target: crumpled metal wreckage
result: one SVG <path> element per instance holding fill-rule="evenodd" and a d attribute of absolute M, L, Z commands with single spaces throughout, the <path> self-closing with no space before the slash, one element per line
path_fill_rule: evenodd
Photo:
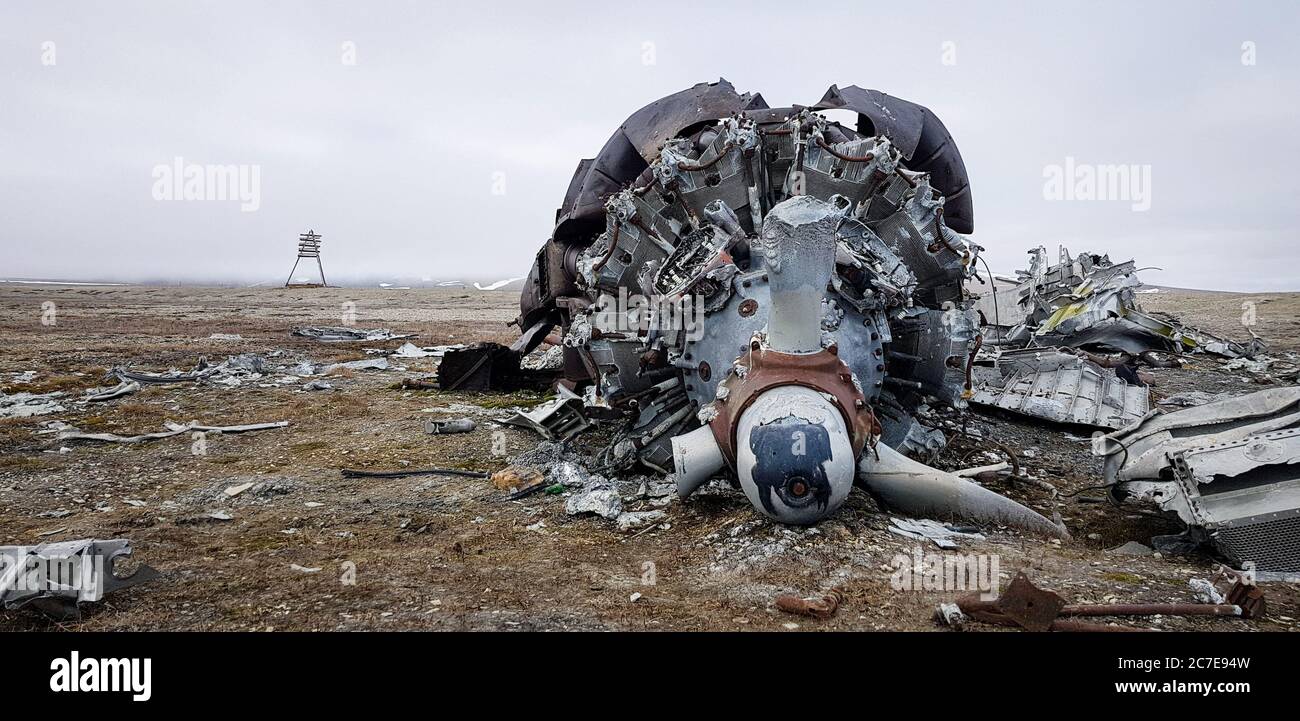
<path fill-rule="evenodd" d="M 1155 413 L 1105 437 L 1105 476 L 1112 497 L 1120 501 L 1146 500 L 1176 513 L 1187 526 L 1191 542 L 1210 542 L 1239 568 L 1251 562 L 1258 573 L 1300 578 L 1300 387 L 1281 387 L 1216 401 L 1163 414 Z"/>
<path fill-rule="evenodd" d="M 1177 320 L 1143 311 L 1135 295 L 1141 284 L 1133 260 L 1115 264 L 1108 256 L 1084 252 L 1073 256 L 1063 247 L 1059 249 L 1059 263 L 1049 266 L 1046 248 L 1040 246 L 1030 251 L 1030 269 L 1018 271 L 1015 284 L 998 288 L 994 277 L 991 290 L 979 297 L 974 308 L 980 315 L 986 342 L 1001 346 L 1067 347 L 1138 354 L 1154 351 L 1177 352 L 1204 352 L 1231 358 L 1252 356 L 1266 349 L 1263 342 L 1252 333 L 1250 342 L 1238 343 L 1186 325 Z"/>
<path fill-rule="evenodd" d="M 973 231 L 973 209 L 964 164 L 949 132 L 929 109 L 870 89 L 833 87 L 814 106 L 770 108 L 759 94 L 738 94 L 726 80 L 697 86 L 646 105 L 620 126 L 595 159 L 580 161 L 549 239 L 540 251 L 521 296 L 520 337 L 510 351 L 527 355 L 560 326 L 564 351 L 564 385 L 585 388 L 586 407 L 626 424 L 605 455 L 612 469 L 640 464 L 673 475 L 683 498 L 714 477 L 731 477 L 759 511 L 781 522 L 810 525 L 836 510 L 856 483 L 904 513 L 1002 523 L 1060 537 L 1064 527 L 973 482 L 913 461 L 888 444 L 934 437 L 916 426 L 915 411 L 926 403 L 963 407 L 972 392 L 970 369 L 980 342 L 978 318 L 962 290 L 981 248 L 962 235 Z M 858 114 L 853 129 L 828 120 L 817 110 L 846 109 Z"/>
<path fill-rule="evenodd" d="M 996 362 L 1002 385 L 982 384 L 976 390 L 970 402 L 1063 424 L 1082 425 L 1116 430 L 1142 419 L 1150 410 L 1150 395 L 1147 388 L 1127 383 L 1110 370 L 1077 355 L 1053 348 L 1029 348 L 1002 352 Z"/>
<path fill-rule="evenodd" d="M 30 605 L 56 620 L 78 618 L 80 604 L 98 602 L 107 593 L 157 578 L 159 573 L 146 565 L 140 565 L 130 576 L 120 577 L 115 574 L 115 565 L 121 559 L 134 553 L 129 540 L 124 539 L 100 540 L 87 539 L 28 546 L 0 546 L 0 608 L 11 610 Z"/>

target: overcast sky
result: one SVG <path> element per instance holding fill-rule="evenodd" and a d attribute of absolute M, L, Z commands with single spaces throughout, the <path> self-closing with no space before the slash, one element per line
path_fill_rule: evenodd
<path fill-rule="evenodd" d="M 724 76 L 740 91 L 760 91 L 772 106 L 816 102 L 831 83 L 874 88 L 930 107 L 954 134 L 971 176 L 978 242 L 999 272 L 1024 266 L 1028 248 L 1061 243 L 1164 269 L 1140 274 L 1154 284 L 1238 290 L 1300 290 L 1300 172 L 1300 48 L 1300 3 L 1151 3 L 817 2 L 548 2 L 28 2 L 5 0 L 0 15 L 0 278 L 228 280 L 282 282 L 294 259 L 296 235 L 310 227 L 324 235 L 324 265 L 331 281 L 364 276 L 496 279 L 524 275 L 551 225 L 578 159 L 592 156 L 629 113 L 666 94 Z M 240 166 L 259 181 L 256 210 L 242 211 L 240 200 L 158 200 L 159 186 L 178 157 L 184 164 Z M 1071 157 L 1077 167 L 1149 166 L 1150 185 L 1115 200 L 1045 199 L 1045 183 Z"/>

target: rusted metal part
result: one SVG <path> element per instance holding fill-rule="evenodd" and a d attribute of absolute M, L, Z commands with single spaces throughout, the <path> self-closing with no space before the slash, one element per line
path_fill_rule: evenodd
<path fill-rule="evenodd" d="M 1257 587 L 1248 585 L 1238 580 L 1230 592 L 1227 604 L 1168 603 L 1122 604 L 1068 604 L 1056 593 L 1036 587 L 1022 572 L 1016 576 L 1006 590 L 996 600 L 984 600 L 974 593 L 957 600 L 959 609 L 970 618 L 991 624 L 1020 627 L 1032 631 L 1150 631 L 1146 629 L 1095 624 L 1063 619 L 1062 617 L 1140 616 L 1224 616 L 1256 619 L 1263 614 L 1263 594 Z M 1251 607 L 1249 612 L 1242 601 Z"/>
<path fill-rule="evenodd" d="M 1225 599 L 1228 603 L 1233 604 L 1241 609 L 1243 619 L 1256 619 L 1263 618 L 1266 613 L 1266 606 L 1264 593 L 1257 585 L 1245 583 L 1241 578 L 1237 578 L 1227 594 Z"/>
<path fill-rule="evenodd" d="M 697 372 L 702 381 L 706 382 L 710 380 L 712 374 L 712 370 L 710 364 L 702 360 L 697 368 Z"/>
<path fill-rule="evenodd" d="M 1243 611 L 1239 606 L 1226 604 L 1172 603 L 1150 603 L 1146 604 L 1107 604 L 1067 605 L 1062 608 L 1060 615 L 1065 616 L 1149 616 L 1156 615 L 1179 616 L 1242 616 Z"/>
<path fill-rule="evenodd" d="M 1049 630 L 1055 632 L 1158 632 L 1154 629 L 1123 626 L 1091 623 L 1079 621 L 1059 619 L 1053 622 Z"/>
<path fill-rule="evenodd" d="M 974 346 L 970 351 L 964 371 L 965 377 L 965 381 L 963 397 L 968 399 L 974 394 L 973 385 L 973 367 L 979 351 L 983 343 L 983 336 L 980 334 L 976 334 Z"/>
<path fill-rule="evenodd" d="M 1036 631 L 1047 631 L 1066 603 L 1057 593 L 1036 587 L 1024 574 L 1018 574 L 1013 580 L 1004 593 L 1000 594 L 996 604 L 997 611 L 1027 630 Z"/>
<path fill-rule="evenodd" d="M 691 172 L 696 172 L 706 170 L 714 166 L 732 150 L 734 149 L 734 143 L 728 142 L 720 149 L 718 153 L 712 160 L 696 164 L 688 163 L 685 161 L 680 161 L 676 164 L 679 170 Z"/>
<path fill-rule="evenodd" d="M 617 247 L 620 234 L 621 224 L 614 224 L 614 228 L 610 238 L 608 248 L 604 254 L 592 267 L 593 272 L 599 272 L 606 264 L 613 255 Z"/>
<path fill-rule="evenodd" d="M 719 413 L 708 423 L 729 466 L 735 468 L 736 448 L 735 425 L 746 408 L 762 392 L 781 385 L 797 385 L 826 393 L 832 396 L 850 434 L 850 443 L 855 457 L 860 454 L 868 439 L 880 433 L 879 424 L 866 404 L 863 393 L 853 384 L 851 370 L 829 349 L 809 354 L 790 354 L 764 348 L 757 344 L 745 358 L 749 366 L 743 377 L 732 374 L 725 382 L 726 395 L 715 403 Z"/>
<path fill-rule="evenodd" d="M 787 613 L 812 617 L 824 620 L 833 616 L 844 601 L 844 595 L 836 589 L 819 598 L 815 597 L 803 598 L 794 595 L 786 594 L 776 597 L 775 604 L 778 609 Z"/>
<path fill-rule="evenodd" d="M 1148 632 L 1152 629 L 1092 623 L 1067 619 L 1055 618 L 1048 621 L 1046 627 L 1027 628 L 1016 620 L 998 610 L 996 601 L 981 601 L 974 594 L 958 600 L 958 609 L 969 618 L 994 625 L 1025 628 L 1029 630 L 1059 632 Z"/>

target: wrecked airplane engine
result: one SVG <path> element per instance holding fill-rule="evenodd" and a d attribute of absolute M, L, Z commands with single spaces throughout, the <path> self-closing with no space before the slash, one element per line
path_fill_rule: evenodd
<path fill-rule="evenodd" d="M 640 464 L 674 476 L 684 498 L 714 476 L 733 478 L 757 509 L 778 521 L 809 525 L 843 504 L 852 486 L 883 483 L 894 506 L 1008 522 L 1056 535 L 1062 529 L 1028 509 L 965 480 L 913 462 L 897 451 L 942 442 L 940 433 L 920 427 L 912 414 L 927 402 L 963 408 L 972 391 L 970 368 L 980 343 L 977 319 L 962 291 L 980 248 L 959 234 L 973 230 L 969 189 L 960 155 L 945 128 L 929 110 L 872 90 L 834 87 L 812 108 L 768 108 L 759 95 L 739 95 L 723 80 L 666 97 L 631 116 L 594 160 L 580 162 L 551 240 L 542 248 L 522 295 L 518 351 L 527 353 L 558 325 L 563 329 L 566 386 L 586 385 L 586 407 L 627 424 L 606 455 L 613 469 Z M 829 121 L 816 110 L 850 109 L 859 115 L 854 129 Z"/>

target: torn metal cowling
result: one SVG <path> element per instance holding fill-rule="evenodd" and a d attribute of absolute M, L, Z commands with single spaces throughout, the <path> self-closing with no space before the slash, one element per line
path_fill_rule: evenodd
<path fill-rule="evenodd" d="M 27 546 L 0 546 L 0 605 L 5 609 L 15 609 L 31 604 L 46 614 L 59 619 L 77 616 L 79 604 L 100 601 L 106 593 L 156 578 L 159 574 L 152 568 L 142 565 L 129 577 L 115 576 L 114 568 L 117 561 L 133 553 L 130 541 L 125 539 L 99 540 L 88 539 Z"/>
<path fill-rule="evenodd" d="M 522 296 L 518 350 L 526 353 L 558 324 L 564 331 L 566 374 L 573 383 L 595 381 L 586 406 L 627 418 L 627 428 L 607 458 L 615 467 L 637 463 L 675 474 L 683 495 L 717 474 L 735 474 L 757 510 L 784 522 L 812 523 L 836 509 L 855 481 L 874 491 L 897 471 L 879 440 L 929 447 L 943 442 L 916 426 L 913 412 L 927 402 L 962 407 L 971 392 L 969 368 L 979 343 L 978 328 L 962 289 L 980 249 L 959 234 L 973 228 L 968 182 L 956 146 L 937 118 L 920 106 L 856 87 L 831 89 L 818 107 L 851 109 L 860 115 L 856 129 L 839 125 L 808 108 L 769 109 L 759 96 L 741 95 L 724 82 L 694 88 L 656 102 L 629 119 L 593 161 L 583 161 L 560 211 L 553 236 L 539 254 Z M 897 500 L 947 515 L 967 511 L 1057 534 L 1052 522 L 963 478 L 898 488 Z"/>
<path fill-rule="evenodd" d="M 1148 413 L 1150 405 L 1148 388 L 1127 384 L 1112 371 L 1075 355 L 1054 349 L 1029 348 L 1015 351 L 1004 351 L 995 361 L 1002 378 L 1000 386 L 985 384 L 978 387 L 970 402 L 1060 423 L 1085 425 L 1116 430 L 1139 420 Z"/>
<path fill-rule="evenodd" d="M 1163 414 L 1154 414 L 1106 437 L 1106 480 L 1118 500 L 1146 499 L 1178 514 L 1197 538 L 1209 541 L 1238 566 L 1252 562 L 1258 572 L 1300 576 L 1300 386 L 1271 389 Z"/>

